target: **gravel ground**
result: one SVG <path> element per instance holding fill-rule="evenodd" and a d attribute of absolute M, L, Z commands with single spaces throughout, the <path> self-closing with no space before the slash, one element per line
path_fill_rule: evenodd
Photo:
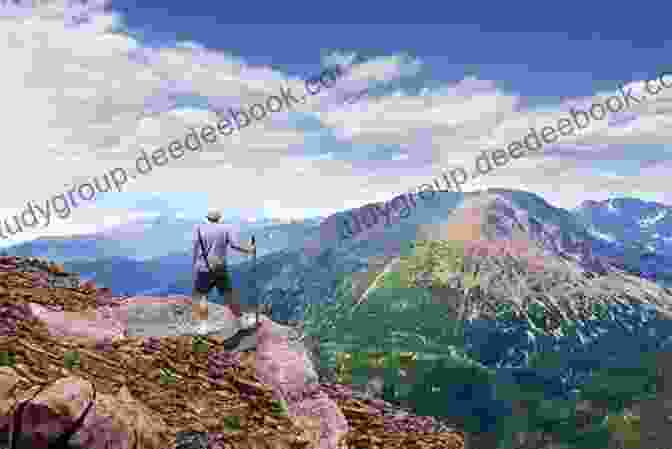
<path fill-rule="evenodd" d="M 150 304 L 132 304 L 128 306 L 128 336 L 152 336 L 157 337 L 166 336 L 189 335 L 198 333 L 197 329 L 200 322 L 194 322 L 191 316 L 191 304 L 186 304 L 157 302 Z M 238 331 L 226 310 L 225 306 L 209 303 L 207 326 L 210 335 L 219 335 L 229 338 Z"/>
<path fill-rule="evenodd" d="M 150 303 L 131 303 L 126 306 L 128 310 L 128 326 L 127 331 L 129 337 L 137 336 L 156 337 L 200 334 L 199 328 L 200 322 L 192 320 L 191 313 L 191 304 L 187 303 L 166 302 L 162 303 L 158 301 Z M 228 307 L 210 302 L 208 306 L 207 335 L 229 338 L 233 337 L 238 331 L 234 320 Z M 292 327 L 272 322 L 274 331 L 281 335 L 287 336 L 291 346 L 297 349 L 305 349 L 305 345 L 297 341 L 298 335 Z M 256 334 L 247 332 L 236 344 L 235 351 L 242 351 L 256 348 Z M 260 321 L 270 320 L 265 314 L 259 314 Z"/>

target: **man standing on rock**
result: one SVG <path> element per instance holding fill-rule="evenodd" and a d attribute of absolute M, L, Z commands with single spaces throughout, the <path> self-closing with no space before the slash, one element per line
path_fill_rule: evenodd
<path fill-rule="evenodd" d="M 225 225 L 219 223 L 222 216 L 218 210 L 211 210 L 207 216 L 208 223 L 196 225 L 194 232 L 193 255 L 193 289 L 192 316 L 195 321 L 200 321 L 199 332 L 203 334 L 207 332 L 208 303 L 207 296 L 211 289 L 216 286 L 218 291 L 233 313 L 238 319 L 236 331 L 244 330 L 254 327 L 256 322 L 254 314 L 242 313 L 241 306 L 233 290 L 230 273 L 228 271 L 226 261 L 227 247 L 248 254 L 256 254 L 256 247 L 253 241 L 247 248 L 235 240 L 235 236 L 231 229 Z"/>

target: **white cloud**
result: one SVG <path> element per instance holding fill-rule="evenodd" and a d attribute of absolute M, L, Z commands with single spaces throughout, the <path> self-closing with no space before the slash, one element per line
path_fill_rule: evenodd
<path fill-rule="evenodd" d="M 44 226 L 46 222 L 39 214 L 37 224 L 33 227 L 22 226 L 22 231 L 13 237 L 6 233 L 3 223 L 3 232 L 7 239 L 0 239 L 0 247 L 4 247 L 41 237 L 48 237 L 89 234 L 136 220 L 158 217 L 157 213 L 149 211 L 139 211 L 131 209 L 120 209 L 89 207 L 82 207 L 71 212 L 70 216 L 62 218 L 52 215 L 48 226 Z M 14 231 L 16 227 L 13 216 L 23 213 L 26 209 L 3 209 L 0 212 L 3 221 L 7 220 Z"/>
<path fill-rule="evenodd" d="M 612 95 L 623 98 L 617 88 L 609 92 L 598 92 L 594 97 L 577 99 L 570 103 L 537 109 L 521 110 L 518 96 L 498 91 L 493 82 L 468 78 L 451 87 L 433 91 L 424 88 L 422 96 L 403 95 L 376 100 L 366 100 L 366 107 L 357 104 L 349 109 L 330 111 L 320 114 L 324 123 L 335 128 L 342 142 L 367 144 L 382 143 L 386 144 L 401 143 L 412 147 L 413 158 L 428 158 L 432 160 L 427 179 L 441 175 L 436 166 L 448 168 L 462 166 L 473 172 L 474 159 L 483 150 L 502 148 L 528 134 L 531 127 L 540 130 L 543 126 L 552 125 L 557 128 L 558 119 L 569 118 L 569 105 L 588 111 L 592 103 L 605 103 Z M 562 145 L 546 146 L 541 154 L 512 161 L 505 167 L 497 168 L 486 176 L 469 181 L 464 190 L 498 187 L 532 190 L 566 207 L 574 207 L 590 192 L 590 197 L 616 195 L 630 196 L 646 192 L 661 201 L 669 203 L 671 198 L 665 183 L 664 166 L 655 164 L 641 169 L 639 175 L 621 176 L 617 179 L 609 179 L 595 170 L 597 164 L 607 165 L 628 151 L 627 147 L 614 155 L 615 146 L 668 143 L 672 126 L 672 88 L 635 105 L 619 114 L 612 114 L 602 121 L 591 120 L 590 125 L 571 136 L 561 138 Z M 624 86 L 624 92 L 631 87 L 638 98 L 642 95 L 643 81 L 636 81 Z M 661 147 L 659 156 L 669 161 Z M 636 159 L 636 153 L 629 155 L 628 159 Z M 561 148 L 574 148 L 569 153 Z"/>
<path fill-rule="evenodd" d="M 336 85 L 295 108 L 298 113 L 279 112 L 209 146 L 200 152 L 191 152 L 123 186 L 128 192 L 203 192 L 211 202 L 247 210 L 265 207 L 277 215 L 298 215 L 304 209 L 331 211 L 354 207 L 391 193 L 405 192 L 442 174 L 436 167 L 473 166 L 473 158 L 483 149 L 505 145 L 527 133 L 529 127 L 550 124 L 567 115 L 568 104 L 536 110 L 522 110 L 520 96 L 498 89 L 496 82 L 471 77 L 439 89 L 424 88 L 419 96 L 398 89 L 387 97 L 367 95 L 351 105 L 342 104 L 347 95 L 420 73 L 422 62 L 402 55 L 370 59 L 353 67 Z M 15 187 L 0 206 L 11 211 L 33 201 L 39 204 L 73 184 L 98 177 L 116 167 L 133 168 L 140 148 L 150 152 L 184 136 L 190 127 L 219 121 L 214 112 L 186 106 L 170 111 L 169 96 L 184 92 L 210 99 L 219 105 L 252 105 L 279 93 L 281 86 L 289 86 L 296 95 L 304 90 L 304 81 L 265 67 L 250 66 L 245 61 L 189 41 L 153 49 L 121 32 L 125 25 L 120 15 L 100 10 L 101 2 L 89 8 L 90 21 L 74 28 L 66 23 L 75 10 L 53 6 L 19 19 L 1 18 L 0 50 L 7 61 L 0 90 L 5 106 L 0 112 L 4 134 L 3 184 Z M 517 160 L 464 187 L 486 185 L 533 190 L 572 207 L 585 198 L 586 192 L 609 196 L 615 189 L 630 194 L 645 192 L 669 203 L 669 166 L 653 165 L 643 168 L 640 175 L 609 179 L 591 169 L 598 160 L 608 160 L 615 144 L 642 144 L 670 142 L 672 93 L 671 89 L 628 111 L 634 120 L 608 127 L 608 120 L 593 123 L 575 137 L 563 139 L 563 143 L 577 145 L 574 153 L 553 148 L 537 157 Z M 347 160 L 360 149 L 360 145 L 394 145 L 404 150 L 390 153 L 390 167 L 367 161 Z M 323 142 L 296 126 L 296 117 L 314 117 L 329 131 Z M 327 64 L 356 62 L 356 54 L 335 53 L 322 60 Z M 73 211 L 72 223 L 91 213 L 80 207 Z M 615 91 L 596 94 L 603 100 Z M 578 105 L 594 100 L 576 99 Z"/>

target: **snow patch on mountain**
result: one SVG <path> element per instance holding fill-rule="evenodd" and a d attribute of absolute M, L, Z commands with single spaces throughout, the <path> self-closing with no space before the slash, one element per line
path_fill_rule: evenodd
<path fill-rule="evenodd" d="M 593 236 L 599 239 L 612 243 L 617 243 L 617 238 L 612 234 L 606 233 L 602 233 L 593 228 L 589 228 L 589 233 Z"/>
<path fill-rule="evenodd" d="M 668 212 L 664 210 L 658 212 L 655 216 L 651 217 L 646 217 L 642 219 L 638 220 L 638 224 L 643 227 L 648 227 L 660 221 L 668 215 Z"/>
<path fill-rule="evenodd" d="M 618 207 L 614 205 L 614 200 L 609 200 L 607 203 L 607 209 L 609 212 L 620 213 L 620 211 Z"/>

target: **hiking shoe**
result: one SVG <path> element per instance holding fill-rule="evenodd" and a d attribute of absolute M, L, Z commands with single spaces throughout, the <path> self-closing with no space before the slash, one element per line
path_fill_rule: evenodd
<path fill-rule="evenodd" d="M 255 328 L 256 324 L 256 315 L 253 313 L 243 313 L 238 320 L 238 326 L 239 330 L 246 330 L 250 329 Z"/>
<path fill-rule="evenodd" d="M 208 333 L 208 328 L 207 321 L 199 321 L 201 322 L 197 322 L 196 329 L 196 333 L 200 335 L 204 335 Z"/>

